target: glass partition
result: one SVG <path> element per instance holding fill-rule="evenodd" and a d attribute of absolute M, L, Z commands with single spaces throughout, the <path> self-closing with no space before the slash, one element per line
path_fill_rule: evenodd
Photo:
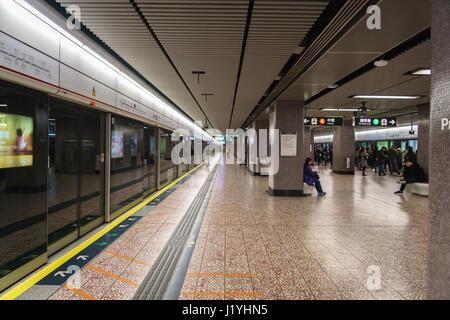
<path fill-rule="evenodd" d="M 144 197 L 148 196 L 156 190 L 156 166 L 155 162 L 156 158 L 156 144 L 155 137 L 156 127 L 144 126 L 144 143 L 143 160 L 144 172 L 143 179 L 143 183 Z"/>
<path fill-rule="evenodd" d="M 43 94 L 4 82 L 0 82 L 0 246 L 0 291 L 41 265 L 46 262 L 47 240 L 47 189 L 48 129 L 48 98 Z"/>
<path fill-rule="evenodd" d="M 57 99 L 51 99 L 49 113 L 49 158 L 48 203 L 48 230 L 49 252 L 54 252 L 104 222 L 103 198 L 104 164 L 101 160 L 101 155 L 104 151 L 104 117 L 102 113 L 94 111 Z"/>
<path fill-rule="evenodd" d="M 111 218 L 113 219 L 137 204 L 142 201 L 145 188 L 144 179 L 144 173 L 148 168 L 144 164 L 144 154 L 145 150 L 144 143 L 144 125 L 136 121 L 120 117 L 115 116 L 112 118 L 111 131 L 111 150 L 110 205 Z"/>
<path fill-rule="evenodd" d="M 162 187 L 168 184 L 173 181 L 177 177 L 178 173 L 177 172 L 178 168 L 172 161 L 171 154 L 172 150 L 175 145 L 171 139 L 172 132 L 161 128 L 160 133 L 160 168 L 161 166 L 160 175 L 160 186 Z"/>

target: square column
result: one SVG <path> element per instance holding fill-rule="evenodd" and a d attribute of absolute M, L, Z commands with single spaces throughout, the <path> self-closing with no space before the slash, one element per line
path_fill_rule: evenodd
<path fill-rule="evenodd" d="M 450 185 L 450 168 L 449 164 L 450 154 L 450 130 L 448 125 L 444 126 L 445 119 L 450 120 L 450 12 L 450 0 L 432 0 L 432 22 L 431 27 L 432 37 L 432 65 L 430 119 L 430 136 L 429 191 L 429 218 L 428 275 L 428 299 L 450 299 L 450 199 L 449 195 Z"/>
<path fill-rule="evenodd" d="M 263 142 L 260 142 L 260 138 L 259 134 L 261 129 L 266 129 L 268 132 L 269 128 L 269 120 L 266 120 L 263 119 L 259 120 L 255 120 L 252 124 L 251 128 L 256 129 L 257 139 L 258 142 L 256 146 L 257 154 L 257 160 L 258 160 L 257 164 L 249 164 L 249 168 L 253 175 L 257 176 L 261 174 L 261 164 L 259 160 L 260 160 L 260 144 Z M 269 142 L 267 138 L 266 144 L 267 148 L 267 152 L 269 149 Z M 268 138 L 268 133 L 267 136 Z"/>
<path fill-rule="evenodd" d="M 303 196 L 303 167 L 305 158 L 303 145 L 304 141 L 304 101 L 277 101 L 274 108 L 274 112 L 270 114 L 270 128 L 279 130 L 280 135 L 279 139 L 281 140 L 281 135 L 296 135 L 296 151 L 294 156 L 282 156 L 282 146 L 280 141 L 280 146 L 279 169 L 277 173 L 273 175 L 269 175 L 268 188 L 268 193 L 272 196 L 289 196 L 294 197 Z"/>
<path fill-rule="evenodd" d="M 312 130 L 310 126 L 305 126 L 304 129 L 304 153 L 305 159 L 308 157 L 314 159 L 314 154 L 313 150 L 314 146 L 314 136 Z"/>
<path fill-rule="evenodd" d="M 355 172 L 355 128 L 351 124 L 345 123 L 345 126 L 334 127 L 333 148 L 333 173 L 340 174 L 349 174 L 353 175 Z"/>
<path fill-rule="evenodd" d="M 418 127 L 418 139 L 417 160 L 418 164 L 423 168 L 426 175 L 429 176 L 429 162 L 428 158 L 429 152 L 430 127 L 430 110 L 429 105 L 419 106 Z"/>

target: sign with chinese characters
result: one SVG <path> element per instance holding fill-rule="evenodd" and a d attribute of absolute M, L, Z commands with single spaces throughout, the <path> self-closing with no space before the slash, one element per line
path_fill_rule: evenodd
<path fill-rule="evenodd" d="M 51 58 L 40 52 L 12 38 L 1 32 L 0 33 L 0 66 L 4 67 L 19 73 L 24 74 L 44 82 L 52 84 L 56 86 L 59 84 L 59 63 L 55 59 Z"/>
<path fill-rule="evenodd" d="M 397 125 L 397 119 L 395 118 L 360 118 L 356 117 L 355 119 L 354 117 L 354 126 L 373 127 L 396 127 Z"/>
<path fill-rule="evenodd" d="M 343 122 L 343 117 L 305 117 L 304 120 L 304 125 L 311 126 L 343 126 L 344 120 Z"/>
<path fill-rule="evenodd" d="M 282 131 L 280 137 L 280 156 L 297 156 L 297 134 L 296 132 Z"/>

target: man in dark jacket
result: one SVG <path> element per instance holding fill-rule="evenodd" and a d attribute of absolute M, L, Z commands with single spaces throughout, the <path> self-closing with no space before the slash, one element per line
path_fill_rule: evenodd
<path fill-rule="evenodd" d="M 397 151 L 393 145 L 392 145 L 388 152 L 389 162 L 389 168 L 391 175 L 395 172 L 397 172 L 397 174 L 400 174 L 399 167 L 397 163 Z"/>
<path fill-rule="evenodd" d="M 417 163 L 413 163 L 412 161 L 408 160 L 406 160 L 406 161 L 404 172 L 400 175 L 404 177 L 405 181 L 403 181 L 400 190 L 395 192 L 395 194 L 402 194 L 408 184 L 410 184 L 420 182 L 425 182 L 425 179 L 426 180 L 424 176 L 423 171 Z"/>

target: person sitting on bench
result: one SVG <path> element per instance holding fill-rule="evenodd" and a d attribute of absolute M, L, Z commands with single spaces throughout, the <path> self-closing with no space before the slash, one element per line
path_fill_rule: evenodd
<path fill-rule="evenodd" d="M 310 158 L 306 158 L 304 166 L 304 180 L 308 185 L 312 186 L 314 185 L 320 197 L 325 196 L 327 192 L 323 192 L 318 173 L 312 170 L 311 166 L 313 162 L 314 161 Z"/>
<path fill-rule="evenodd" d="M 420 182 L 426 182 L 425 176 L 422 168 L 416 163 L 408 159 L 407 158 L 405 165 L 403 173 L 401 173 L 401 175 L 404 179 L 401 186 L 400 190 L 395 192 L 395 194 L 402 194 L 408 184 L 410 184 Z"/>

